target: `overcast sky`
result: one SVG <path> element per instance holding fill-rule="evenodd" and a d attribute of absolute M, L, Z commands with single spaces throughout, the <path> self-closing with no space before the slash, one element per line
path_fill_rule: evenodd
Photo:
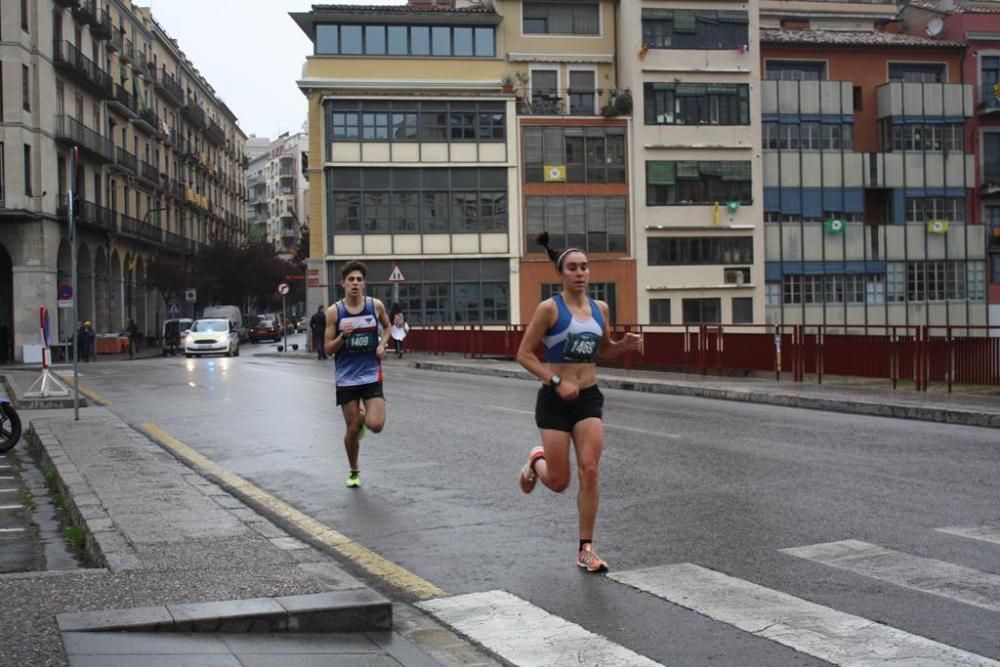
<path fill-rule="evenodd" d="M 300 78 L 306 55 L 311 53 L 311 42 L 287 14 L 292 11 L 308 11 L 314 2 L 310 0 L 135 0 L 136 5 L 152 7 L 153 15 L 180 47 L 239 120 L 239 125 L 246 134 L 274 138 L 284 131 L 298 131 L 306 119 L 306 100 L 294 82 Z M 327 4 L 399 5 L 406 0 L 338 0 Z"/>

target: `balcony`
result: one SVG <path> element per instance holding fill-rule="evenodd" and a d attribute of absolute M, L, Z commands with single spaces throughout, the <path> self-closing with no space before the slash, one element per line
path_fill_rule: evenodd
<path fill-rule="evenodd" d="M 114 94 L 109 104 L 121 113 L 131 118 L 135 118 L 138 113 L 138 109 L 135 97 L 129 93 L 119 84 L 114 84 Z"/>
<path fill-rule="evenodd" d="M 979 102 L 977 112 L 982 115 L 1000 114 L 1000 83 L 991 86 L 987 85 L 982 86 L 979 95 Z"/>
<path fill-rule="evenodd" d="M 56 134 L 57 140 L 76 145 L 100 161 L 107 163 L 114 161 L 114 146 L 112 142 L 70 116 L 64 115 L 56 115 Z"/>
<path fill-rule="evenodd" d="M 117 217 L 114 211 L 94 203 L 76 198 L 76 205 L 74 211 L 74 222 L 81 225 L 88 226 L 111 232 L 117 232 Z M 68 220 L 68 194 L 60 194 L 57 210 L 57 217 Z"/>
<path fill-rule="evenodd" d="M 225 144 L 225 134 L 221 127 L 216 124 L 214 120 L 209 120 L 208 128 L 205 133 L 207 139 L 215 146 L 221 146 Z"/>
<path fill-rule="evenodd" d="M 530 97 L 519 100 L 518 113 L 522 115 L 535 115 L 545 116 L 562 115 L 585 116 L 603 115 L 607 117 L 632 115 L 632 98 L 627 90 L 592 90 L 564 89 L 534 92 Z"/>
<path fill-rule="evenodd" d="M 70 42 L 62 41 L 55 41 L 53 47 L 54 56 L 53 61 L 55 67 L 80 83 L 90 88 L 96 93 L 108 99 L 113 98 L 113 84 L 112 77 L 91 60 L 85 56 Z"/>
<path fill-rule="evenodd" d="M 112 34 L 106 45 L 108 50 L 114 52 L 121 52 L 123 45 L 123 37 L 120 29 L 113 29 Z"/>
<path fill-rule="evenodd" d="M 138 174 L 139 177 L 156 187 L 161 187 L 158 168 L 144 160 L 140 162 L 140 168 Z"/>
<path fill-rule="evenodd" d="M 194 100 L 188 100 L 187 104 L 182 109 L 182 116 L 198 129 L 204 130 L 207 126 L 206 121 L 206 116 L 204 111 Z"/>
<path fill-rule="evenodd" d="M 115 165 L 120 168 L 133 174 L 136 174 L 138 167 L 138 162 L 137 157 L 121 147 L 116 147 L 115 152 Z"/>
<path fill-rule="evenodd" d="M 142 107 L 139 111 L 136 121 L 136 125 L 138 126 L 149 134 L 160 135 L 161 126 L 160 119 L 154 110 L 149 107 Z"/>
<path fill-rule="evenodd" d="M 983 182 L 980 188 L 980 194 L 982 198 L 991 200 L 1000 199 L 1000 162 L 992 162 L 984 165 L 983 178 Z M 988 156 L 988 159 L 999 160 L 998 156 Z"/>
<path fill-rule="evenodd" d="M 890 82 L 877 87 L 878 118 L 893 117 L 919 117 L 923 116 L 963 118 L 972 116 L 976 110 L 973 101 L 973 89 L 971 85 L 931 83 L 918 83 Z"/>
<path fill-rule="evenodd" d="M 971 154 L 924 151 L 892 151 L 894 152 L 864 154 L 868 157 L 864 165 L 864 187 L 884 189 L 911 188 L 975 188 L 975 159 Z"/>
<path fill-rule="evenodd" d="M 60 7 L 73 9 L 79 4 L 79 0 L 54 0 L 55 4 Z"/>
<path fill-rule="evenodd" d="M 817 115 L 834 115 L 853 114 L 853 83 L 849 81 L 789 81 L 765 80 L 760 82 L 762 112 L 766 114 Z"/>
<path fill-rule="evenodd" d="M 121 233 L 146 242 L 156 245 L 162 245 L 162 231 L 154 225 L 126 215 L 121 215 Z"/>
<path fill-rule="evenodd" d="M 185 101 L 184 91 L 177 78 L 167 72 L 165 66 L 161 65 L 160 71 L 154 82 L 155 87 L 176 106 L 182 106 Z"/>
<path fill-rule="evenodd" d="M 127 63 L 133 63 L 135 56 L 134 45 L 132 41 L 124 38 L 124 33 L 122 33 L 121 40 L 120 59 Z"/>
<path fill-rule="evenodd" d="M 97 19 L 97 8 L 94 0 L 79 0 L 72 9 L 74 16 L 78 19 L 84 22 L 91 22 Z"/>
<path fill-rule="evenodd" d="M 166 249 L 182 254 L 189 254 L 193 252 L 193 242 L 185 237 L 165 230 L 163 233 L 163 244 Z"/>

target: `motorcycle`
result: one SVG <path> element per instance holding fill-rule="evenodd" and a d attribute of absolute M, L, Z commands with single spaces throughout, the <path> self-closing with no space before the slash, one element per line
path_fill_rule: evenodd
<path fill-rule="evenodd" d="M 14 447 L 20 439 L 22 432 L 22 424 L 19 415 L 10 400 L 0 392 L 0 454 L 6 452 Z"/>

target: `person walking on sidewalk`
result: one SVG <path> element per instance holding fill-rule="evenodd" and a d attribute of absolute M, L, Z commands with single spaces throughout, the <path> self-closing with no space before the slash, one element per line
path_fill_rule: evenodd
<path fill-rule="evenodd" d="M 316 351 L 318 360 L 324 360 L 328 357 L 325 352 L 324 337 L 326 326 L 326 318 L 324 306 L 320 305 L 317 311 L 310 319 L 309 326 L 313 348 Z"/>
<path fill-rule="evenodd" d="M 561 277 L 562 292 L 538 304 L 517 352 L 517 361 L 543 383 L 536 396 L 535 419 L 543 444 L 531 450 L 527 462 L 519 472 L 518 483 L 523 493 L 531 493 L 538 480 L 554 492 L 562 493 L 570 484 L 570 442 L 574 446 L 580 488 L 578 492 L 579 530 L 577 565 L 588 572 L 605 572 L 609 566 L 594 550 L 593 543 L 599 498 L 598 468 L 604 444 L 603 421 L 603 396 L 597 385 L 596 363 L 598 358 L 613 358 L 631 350 L 641 350 L 642 336 L 630 332 L 618 341 L 612 340 L 608 329 L 609 312 L 607 304 L 588 297 L 590 268 L 587 256 L 582 250 L 570 248 L 557 252 L 550 247 L 547 231 L 535 238 L 545 249 Z M 533 352 L 541 343 L 544 347 L 544 363 Z"/>
<path fill-rule="evenodd" d="M 344 441 L 349 465 L 349 475 L 345 484 L 350 488 L 360 488 L 359 442 L 367 430 L 377 433 L 383 429 L 386 418 L 385 402 L 382 385 L 383 376 L 381 362 L 384 356 L 391 326 L 384 305 L 380 300 L 365 296 L 367 268 L 361 261 L 350 261 L 341 270 L 341 284 L 346 296 L 327 310 L 324 348 L 327 355 L 335 359 L 336 403 L 341 407 L 346 426 Z"/>
<path fill-rule="evenodd" d="M 129 358 L 132 359 L 139 350 L 140 346 L 141 335 L 138 327 L 134 320 L 130 318 L 126 330 L 128 335 L 129 347 Z"/>
<path fill-rule="evenodd" d="M 391 337 L 393 341 L 397 358 L 402 358 L 404 351 L 404 341 L 408 333 L 409 327 L 401 310 L 396 310 L 392 318 Z"/>

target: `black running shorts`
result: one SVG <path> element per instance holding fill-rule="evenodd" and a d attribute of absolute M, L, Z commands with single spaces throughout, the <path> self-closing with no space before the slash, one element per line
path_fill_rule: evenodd
<path fill-rule="evenodd" d="M 541 429 L 548 429 L 571 433 L 575 424 L 583 419 L 592 418 L 602 418 L 604 397 L 596 384 L 581 390 L 576 398 L 572 400 L 565 400 L 560 397 L 554 387 L 550 385 L 543 385 L 538 392 L 535 410 L 535 419 L 537 427 Z"/>
<path fill-rule="evenodd" d="M 384 398 L 383 390 L 381 382 L 376 382 L 361 385 L 340 387 L 339 385 L 336 389 L 336 402 L 337 406 L 359 400 L 365 400 L 373 398 Z"/>

